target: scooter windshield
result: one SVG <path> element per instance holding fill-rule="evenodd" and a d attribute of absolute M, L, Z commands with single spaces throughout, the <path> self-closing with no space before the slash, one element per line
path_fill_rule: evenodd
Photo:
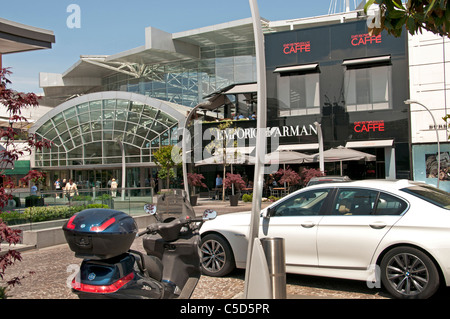
<path fill-rule="evenodd" d="M 161 216 L 164 221 L 170 220 L 170 219 L 188 216 L 192 218 L 195 217 L 195 212 L 192 207 L 189 201 L 189 197 L 187 196 L 185 191 L 181 189 L 171 189 L 167 192 L 157 196 L 157 212 L 159 216 Z"/>

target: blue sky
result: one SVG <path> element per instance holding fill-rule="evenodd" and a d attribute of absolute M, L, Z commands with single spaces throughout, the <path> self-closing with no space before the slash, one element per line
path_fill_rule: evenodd
<path fill-rule="evenodd" d="M 78 60 L 80 55 L 109 55 L 144 45 L 144 30 L 148 25 L 171 33 L 183 31 L 230 21 L 251 17 L 251 13 L 248 0 L 133 0 L 89 0 L 21 0 L 7 1 L 3 0 L 0 6 L 0 17 L 17 22 L 53 31 L 57 40 L 52 49 L 12 54 L 3 56 L 3 67 L 11 67 L 12 88 L 19 91 L 40 93 L 39 82 L 39 72 L 63 73 Z M 315 16 L 327 14 L 331 0 L 317 0 L 313 1 L 297 0 L 257 0 L 261 17 L 272 21 Z M 66 22 L 71 13 L 66 10 L 70 4 L 77 4 L 81 10 L 81 28 L 69 28 Z"/>

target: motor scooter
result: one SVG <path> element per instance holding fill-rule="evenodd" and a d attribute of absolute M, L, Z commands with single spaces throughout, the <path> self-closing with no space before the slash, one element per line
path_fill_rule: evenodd
<path fill-rule="evenodd" d="M 71 217 L 63 227 L 66 240 L 76 257 L 83 258 L 79 271 L 72 281 L 72 292 L 83 298 L 158 299 L 189 299 L 201 275 L 201 259 L 199 230 L 204 221 L 216 218 L 217 212 L 206 209 L 202 217 L 195 217 L 195 213 L 186 196 L 176 194 L 159 195 L 157 205 L 146 204 L 143 209 L 155 219 L 145 230 L 138 232 L 136 223 L 132 217 L 120 211 L 108 209 L 86 209 Z M 145 253 L 130 248 L 134 240 L 142 236 Z"/>

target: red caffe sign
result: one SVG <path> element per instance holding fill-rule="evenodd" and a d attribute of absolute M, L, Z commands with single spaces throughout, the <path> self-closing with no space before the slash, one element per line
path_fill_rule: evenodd
<path fill-rule="evenodd" d="M 372 36 L 368 34 L 358 34 L 356 35 L 352 35 L 351 38 L 351 42 L 352 46 L 357 46 L 371 44 L 377 44 L 381 43 L 381 34 L 376 36 Z"/>
<path fill-rule="evenodd" d="M 283 50 L 284 54 L 300 53 L 305 52 L 310 52 L 311 50 L 311 48 L 310 41 L 306 41 L 304 42 L 299 42 L 283 44 Z"/>
<path fill-rule="evenodd" d="M 354 130 L 356 133 L 369 132 L 380 132 L 384 131 L 385 127 L 385 125 L 384 120 L 380 120 L 378 121 L 364 121 L 354 122 Z"/>

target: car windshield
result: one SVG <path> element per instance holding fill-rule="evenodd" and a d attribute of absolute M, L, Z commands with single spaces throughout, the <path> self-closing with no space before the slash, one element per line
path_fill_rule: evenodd
<path fill-rule="evenodd" d="M 426 201 L 448 210 L 450 210 L 450 194 L 447 192 L 437 188 L 427 185 L 419 185 L 410 187 L 401 189 L 401 190 L 410 194 L 418 197 Z"/>

